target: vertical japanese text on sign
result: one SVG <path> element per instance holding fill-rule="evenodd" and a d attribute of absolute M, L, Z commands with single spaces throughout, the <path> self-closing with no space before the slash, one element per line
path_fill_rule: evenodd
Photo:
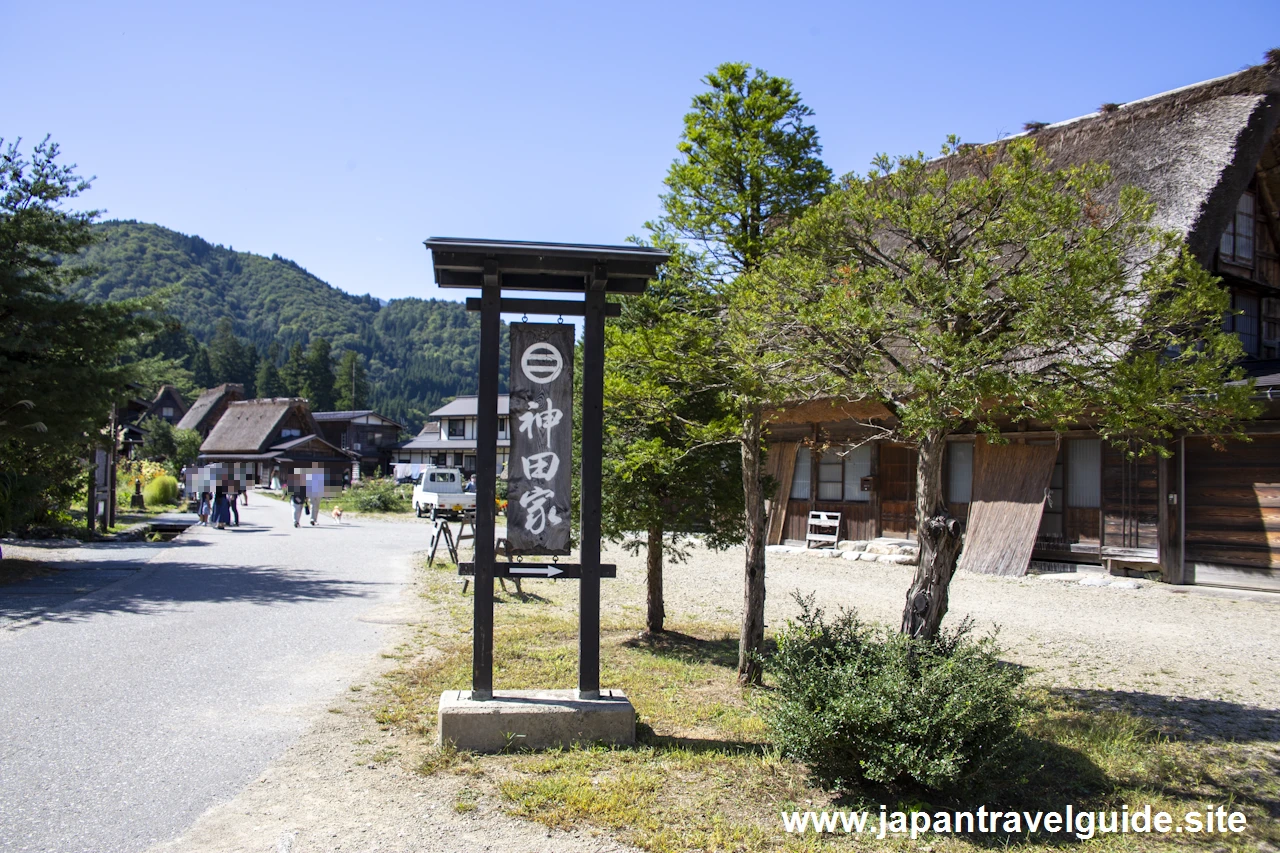
<path fill-rule="evenodd" d="M 513 554 L 569 554 L 571 525 L 570 508 L 572 465 L 573 327 L 568 325 L 519 323 L 510 325 L 511 346 L 510 413 L 512 428 L 507 519 L 508 539 Z"/>

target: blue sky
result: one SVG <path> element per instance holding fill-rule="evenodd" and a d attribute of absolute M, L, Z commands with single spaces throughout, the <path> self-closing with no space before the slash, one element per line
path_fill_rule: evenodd
<path fill-rule="evenodd" d="M 437 296 L 422 240 L 429 235 L 617 243 L 659 214 L 658 199 L 689 103 L 707 72 L 723 61 L 744 61 L 791 79 L 815 113 L 826 160 L 837 173 L 864 171 L 875 152 L 935 151 L 949 132 L 978 143 L 1020 130 L 1026 120 L 1055 121 L 1238 70 L 1280 44 L 1280 2 L 1259 2 L 761 3 L 321 3 L 9 3 L 5 93 L 0 135 L 32 143 L 50 133 L 82 173 L 98 177 L 83 202 L 114 217 L 153 222 L 242 250 L 287 256 L 339 288 L 382 297 Z"/>

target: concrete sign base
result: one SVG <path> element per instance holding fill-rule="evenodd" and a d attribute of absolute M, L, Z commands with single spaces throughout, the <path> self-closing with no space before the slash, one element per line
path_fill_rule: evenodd
<path fill-rule="evenodd" d="M 621 690 L 601 690 L 599 699 L 579 699 L 575 690 L 496 690 L 491 700 L 472 700 L 470 691 L 447 691 L 441 695 L 438 713 L 438 743 L 451 742 L 457 749 L 480 752 L 567 747 L 575 743 L 606 743 L 625 746 L 635 744 L 635 709 Z"/>

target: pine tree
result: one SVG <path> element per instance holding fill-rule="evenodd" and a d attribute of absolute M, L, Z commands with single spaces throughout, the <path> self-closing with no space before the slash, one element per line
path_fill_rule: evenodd
<path fill-rule="evenodd" d="M 331 356 L 331 348 L 328 341 L 321 337 L 312 341 L 306 356 L 303 394 L 308 400 L 312 411 L 333 411 L 335 396 L 335 379 Z"/>
<path fill-rule="evenodd" d="M 817 130 L 806 121 L 813 115 L 789 81 L 739 63 L 724 63 L 704 79 L 710 89 L 694 98 L 679 147 L 682 157 L 672 164 L 665 183 L 670 191 L 662 197 L 664 217 L 650 228 L 663 238 L 682 241 L 704 251 L 704 285 L 720 300 L 720 308 L 704 326 L 705 344 L 697 356 L 713 362 L 712 374 L 735 415 L 721 420 L 722 430 L 706 439 L 737 442 L 740 449 L 745 529 L 744 605 L 739 652 L 739 681 L 758 684 L 762 676 L 760 658 L 764 643 L 766 502 L 763 479 L 763 410 L 786 391 L 786 376 L 776 369 L 768 350 L 768 332 L 743 305 L 752 295 L 736 282 L 781 248 L 784 225 L 821 198 L 831 181 L 831 171 L 821 162 Z"/>
<path fill-rule="evenodd" d="M 289 396 L 289 390 L 282 378 L 280 371 L 276 363 L 279 357 L 279 344 L 273 340 L 269 347 L 267 355 L 261 361 L 257 370 L 255 381 L 255 392 L 258 397 L 267 398 Z"/>
<path fill-rule="evenodd" d="M 366 374 L 359 354 L 352 350 L 344 350 L 339 365 L 335 384 L 336 396 L 336 409 L 341 410 L 360 410 L 368 407 L 369 389 Z"/>
<path fill-rule="evenodd" d="M 244 381 L 247 397 L 252 398 L 258 396 L 257 389 L 257 374 L 260 362 L 260 358 L 256 345 L 246 342 L 244 346 L 245 359 L 244 364 Z"/>
<path fill-rule="evenodd" d="M 245 384 L 247 378 L 246 373 L 247 361 L 245 347 L 234 334 L 232 321 L 225 317 L 218 321 L 215 336 L 208 347 L 208 357 L 215 385 L 231 382 Z"/>
<path fill-rule="evenodd" d="M 141 314 L 156 307 L 136 300 L 94 304 L 69 294 L 68 286 L 85 274 L 79 263 L 62 263 L 62 258 L 75 257 L 95 240 L 90 226 L 97 211 L 72 211 L 67 204 L 90 186 L 73 172 L 76 167 L 57 164 L 58 147 L 46 138 L 25 155 L 19 141 L 6 145 L 0 138 L 0 531 L 20 530 L 30 523 L 54 522 L 83 483 L 81 463 L 91 439 L 100 439 L 113 405 L 126 399 L 138 373 L 125 358 L 144 336 L 161 329 Z"/>
<path fill-rule="evenodd" d="M 208 389 L 218 385 L 214 378 L 214 373 L 211 366 L 208 348 L 201 344 L 193 357 L 191 369 L 196 386 L 202 389 Z"/>
<path fill-rule="evenodd" d="M 281 378 L 287 394 L 291 396 L 304 396 L 307 372 L 307 363 L 304 349 L 301 343 L 295 342 L 290 349 L 288 360 L 280 372 Z"/>

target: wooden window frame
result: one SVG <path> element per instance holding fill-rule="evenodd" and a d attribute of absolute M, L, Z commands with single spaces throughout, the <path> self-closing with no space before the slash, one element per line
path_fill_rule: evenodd
<path fill-rule="evenodd" d="M 1219 247 L 1219 260 L 1231 265 L 1252 270 L 1256 262 L 1258 248 L 1257 244 L 1258 226 L 1258 207 L 1255 193 L 1251 190 L 1246 190 L 1240 195 L 1229 222 L 1220 238 Z M 1249 238 L 1251 246 L 1248 256 L 1236 255 L 1238 229 L 1242 218 L 1252 222 L 1252 233 Z M 1247 197 L 1250 202 L 1251 211 L 1240 211 L 1240 205 Z M 1226 251 L 1226 243 L 1230 241 L 1230 251 Z"/>

